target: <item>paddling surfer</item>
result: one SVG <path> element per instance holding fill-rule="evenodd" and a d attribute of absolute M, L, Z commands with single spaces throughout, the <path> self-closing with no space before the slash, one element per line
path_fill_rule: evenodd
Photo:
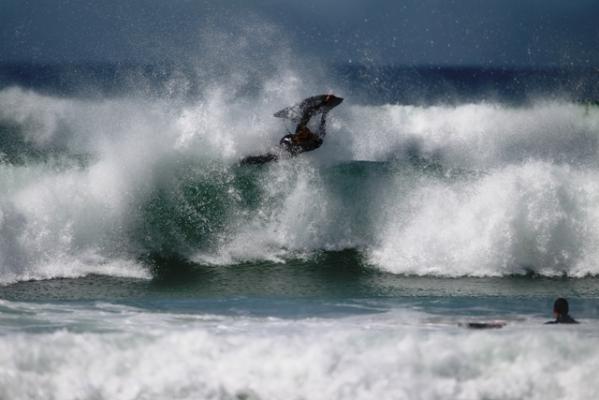
<path fill-rule="evenodd" d="M 568 301 L 564 298 L 559 298 L 555 300 L 553 308 L 553 313 L 556 320 L 549 321 L 544 324 L 578 324 L 578 321 L 577 321 L 569 315 L 569 306 Z"/>

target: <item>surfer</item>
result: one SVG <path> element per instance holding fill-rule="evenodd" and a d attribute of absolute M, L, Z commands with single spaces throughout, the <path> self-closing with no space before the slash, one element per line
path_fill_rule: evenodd
<path fill-rule="evenodd" d="M 295 129 L 295 133 L 286 135 L 281 139 L 279 143 L 282 148 L 290 154 L 295 156 L 300 153 L 315 150 L 321 146 L 326 135 L 326 118 L 328 111 L 324 111 L 321 115 L 321 119 L 319 124 L 317 133 L 313 133 L 307 126 L 307 125 L 311 118 L 310 113 L 305 113 L 302 119 Z"/>
<path fill-rule="evenodd" d="M 272 161 L 278 160 L 281 152 L 293 156 L 319 148 L 323 144 L 323 140 L 326 135 L 326 120 L 328 112 L 342 102 L 343 98 L 328 94 L 308 98 L 294 106 L 286 108 L 274 114 L 275 117 L 288 119 L 297 123 L 294 133 L 285 135 L 279 142 L 280 151 L 276 153 L 268 153 L 264 155 L 247 157 L 241 161 L 241 164 L 263 164 Z M 308 125 L 313 116 L 321 114 L 320 121 L 316 133 L 311 130 Z"/>
<path fill-rule="evenodd" d="M 572 318 L 569 314 L 569 304 L 565 298 L 559 298 L 555 300 L 553 308 L 553 313 L 556 320 L 546 322 L 546 324 L 578 324 L 578 322 Z"/>

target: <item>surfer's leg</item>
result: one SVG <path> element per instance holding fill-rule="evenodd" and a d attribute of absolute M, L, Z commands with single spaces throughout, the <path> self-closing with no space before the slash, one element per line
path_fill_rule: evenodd
<path fill-rule="evenodd" d="M 305 129 L 312 115 L 312 110 L 308 109 L 309 110 L 305 110 L 300 121 L 297 126 L 295 130 L 296 134 Z"/>
<path fill-rule="evenodd" d="M 276 154 L 272 153 L 268 153 L 263 155 L 257 156 L 250 156 L 243 159 L 240 163 L 242 165 L 259 165 L 274 161 L 277 161 L 280 157 Z"/>
<path fill-rule="evenodd" d="M 325 137 L 326 133 L 326 122 L 327 112 L 323 112 L 321 118 L 321 120 L 319 126 L 319 131 L 318 133 L 320 138 L 322 139 Z"/>

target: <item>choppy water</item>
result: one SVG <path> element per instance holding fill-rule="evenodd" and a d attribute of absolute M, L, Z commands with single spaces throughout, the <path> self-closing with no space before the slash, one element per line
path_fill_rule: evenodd
<path fill-rule="evenodd" d="M 0 98 L 0 398 L 113 399 L 207 398 L 314 399 L 376 398 L 469 399 L 592 399 L 599 390 L 593 378 L 599 364 L 597 327 L 599 319 L 599 162 L 599 111 L 588 71 L 505 71 L 498 75 L 486 71 L 395 71 L 356 70 L 308 74 L 284 64 L 255 80 L 259 67 L 244 74 L 187 71 L 127 68 L 116 75 L 106 66 L 73 76 L 73 65 L 42 76 L 33 66 L 4 67 Z M 346 99 L 331 115 L 326 142 L 318 151 L 264 166 L 239 166 L 240 158 L 270 150 L 287 128 L 271 114 L 294 101 L 330 89 Z M 556 296 L 567 296 L 580 326 L 544 326 Z M 474 332 L 459 326 L 466 321 L 507 321 L 505 329 Z"/>
<path fill-rule="evenodd" d="M 153 280 L 92 276 L 86 278 L 30 282 L 2 287 L 0 306 L 0 398 L 182 398 L 232 399 L 251 398 L 369 399 L 374 398 L 470 399 L 474 398 L 593 399 L 598 389 L 593 378 L 599 361 L 597 349 L 598 307 L 596 279 L 488 278 L 435 278 L 401 277 L 352 267 L 351 262 L 333 266 L 325 262 L 228 267 L 215 270 L 198 268 Z M 568 296 L 580 326 L 546 326 L 554 293 Z M 469 330 L 459 325 L 469 321 L 507 321 L 506 327 L 496 330 Z"/>

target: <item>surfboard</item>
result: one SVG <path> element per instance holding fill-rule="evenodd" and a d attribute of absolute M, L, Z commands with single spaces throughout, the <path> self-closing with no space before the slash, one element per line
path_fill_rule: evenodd
<path fill-rule="evenodd" d="M 304 115 L 307 114 L 312 115 L 329 111 L 342 103 L 343 98 L 332 95 L 318 95 L 316 96 L 308 97 L 299 103 L 285 108 L 275 113 L 274 116 L 278 118 L 288 119 L 295 123 L 299 123 Z"/>
<path fill-rule="evenodd" d="M 315 114 L 327 112 L 342 103 L 344 99 L 331 94 L 327 95 L 320 95 L 309 97 L 294 105 L 283 109 L 273 115 L 278 118 L 282 118 L 290 120 L 295 123 L 299 123 L 303 118 L 306 123 L 307 121 L 306 117 L 310 117 Z M 279 160 L 279 154 L 267 153 L 265 154 L 246 157 L 240 161 L 240 165 L 261 165 Z"/>
<path fill-rule="evenodd" d="M 460 323 L 457 325 L 470 329 L 498 329 L 502 328 L 508 324 L 504 321 L 475 321 L 471 322 Z"/>

